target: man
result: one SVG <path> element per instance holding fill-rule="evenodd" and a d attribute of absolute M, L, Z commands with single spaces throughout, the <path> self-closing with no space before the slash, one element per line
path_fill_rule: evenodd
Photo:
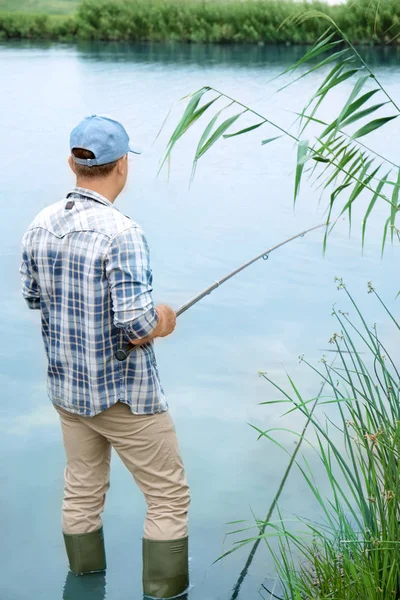
<path fill-rule="evenodd" d="M 114 448 L 132 474 L 144 495 L 148 506 L 143 537 L 143 583 L 145 595 L 166 598 L 181 594 L 188 586 L 188 552 L 187 515 L 190 498 L 175 432 L 159 377 L 153 347 L 153 339 L 171 334 L 176 326 L 176 314 L 167 306 L 154 306 L 152 295 L 152 279 L 147 242 L 140 228 L 114 207 L 115 200 L 125 187 L 128 175 L 128 153 L 135 151 L 123 126 L 111 119 L 94 115 L 81 122 L 71 133 L 69 164 L 77 179 L 77 185 L 63 200 L 43 210 L 35 219 L 23 237 L 21 272 L 24 296 L 30 308 L 41 310 L 42 333 L 48 360 L 48 392 L 60 416 L 66 453 L 65 490 L 63 508 L 63 533 L 71 571 L 77 575 L 105 570 L 106 564 L 101 517 L 109 484 L 110 452 Z M 125 363 L 119 363 L 115 358 L 116 349 L 129 341 L 137 347 Z"/>

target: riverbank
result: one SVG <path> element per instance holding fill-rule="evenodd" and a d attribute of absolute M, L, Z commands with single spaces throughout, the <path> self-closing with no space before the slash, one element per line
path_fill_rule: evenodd
<path fill-rule="evenodd" d="M 86 40 L 121 41 L 175 41 L 201 43 L 309 44 L 314 42 L 327 27 L 326 21 L 321 19 L 310 19 L 300 25 L 293 23 L 293 18 L 307 9 L 322 11 L 334 20 L 348 37 L 355 43 L 380 45 L 400 43 L 400 3 L 396 0 L 389 0 L 374 7 L 375 0 L 359 0 L 356 4 L 330 6 L 323 2 L 300 2 L 269 0 L 124 0 L 83 0 L 75 11 L 68 15 L 53 15 L 45 13 L 7 12 L 0 11 L 0 39 L 48 39 L 62 41 Z M 71 1 L 71 8 L 77 5 Z"/>

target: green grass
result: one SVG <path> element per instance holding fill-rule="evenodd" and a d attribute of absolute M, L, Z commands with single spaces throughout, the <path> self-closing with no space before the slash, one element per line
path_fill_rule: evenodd
<path fill-rule="evenodd" d="M 70 14 L 74 12 L 79 4 L 79 0 L 0 0 L 0 11 L 9 12 L 39 13 L 54 14 Z"/>
<path fill-rule="evenodd" d="M 36 25 L 30 28 L 30 23 L 34 18 L 31 13 L 54 15 L 67 14 L 69 35 L 82 39 L 128 41 L 175 41 L 205 43 L 313 43 L 327 26 L 315 19 L 304 22 L 301 26 L 295 22 L 295 17 L 307 9 L 321 10 L 336 21 L 343 30 L 354 42 L 395 43 L 400 21 L 400 3 L 396 0 L 387 0 L 379 3 L 379 18 L 371 7 L 376 0 L 348 0 L 348 6 L 329 6 L 324 1 L 296 2 L 289 0 L 82 0 L 79 4 L 78 0 L 0 0 L 0 34 L 3 38 L 14 37 L 37 37 L 62 39 L 65 35 L 64 28 L 59 31 L 54 21 L 51 26 L 44 26 L 42 33 Z M 17 21 L 21 28 L 20 35 L 13 19 L 9 28 L 10 17 L 22 13 L 25 19 Z M 75 29 L 71 24 L 72 17 L 75 21 Z M 76 17 L 74 11 L 77 7 Z"/>
<path fill-rule="evenodd" d="M 303 521 L 306 536 L 291 536 L 283 525 L 280 531 L 281 552 L 275 555 L 285 591 L 285 599 L 301 598 L 357 600 L 367 598 L 371 600 L 400 598 L 400 576 L 397 566 L 400 560 L 399 523 L 400 472 L 399 468 L 400 450 L 400 374 L 375 326 L 369 327 L 355 301 L 342 281 L 338 279 L 338 286 L 348 297 L 353 317 L 334 308 L 333 312 L 340 330 L 330 341 L 339 354 L 338 364 L 333 367 L 324 362 L 319 372 L 331 389 L 331 400 L 337 407 L 337 420 L 324 423 L 313 416 L 312 421 L 318 442 L 316 447 L 330 488 L 330 498 L 324 498 L 319 491 L 320 482 L 315 480 L 306 462 L 300 468 L 311 492 L 320 505 L 324 520 L 324 525 Z M 292 384 L 292 389 L 285 399 L 289 405 L 306 415 L 310 412 L 308 407 Z M 399 325 L 370 283 L 368 292 L 376 298 L 387 313 L 394 331 L 400 329 Z M 292 559 L 295 551 L 300 552 L 302 566 Z M 342 444 L 337 444 L 335 432 L 342 432 Z"/>

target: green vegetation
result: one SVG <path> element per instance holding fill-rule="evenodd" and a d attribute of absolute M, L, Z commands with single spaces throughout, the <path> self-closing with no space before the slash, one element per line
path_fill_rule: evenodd
<path fill-rule="evenodd" d="M 338 287 L 346 293 L 355 318 L 334 308 L 333 314 L 340 326 L 330 341 L 338 358 L 330 364 L 323 358 L 320 366 L 305 363 L 323 379 L 331 394 L 322 400 L 304 398 L 290 377 L 287 390 L 275 384 L 266 373 L 260 374 L 281 393 L 287 406 L 286 414 L 299 412 L 311 426 L 312 435 L 295 437 L 299 444 L 304 440 L 318 454 L 329 489 L 327 498 L 320 493 L 320 474 L 316 477 L 305 457 L 303 461 L 292 455 L 322 513 L 317 523 L 301 517 L 296 528 L 279 513 L 272 521 L 273 504 L 266 520 L 256 520 L 257 537 L 240 540 L 224 556 L 249 543 L 253 544 L 249 559 L 253 557 L 259 541 L 264 540 L 269 547 L 281 585 L 281 590 L 265 588 L 265 597 L 289 600 L 380 600 L 400 597 L 400 575 L 397 566 L 400 559 L 400 372 L 383 343 L 376 326 L 369 327 L 343 282 L 338 279 Z M 218 143 L 229 144 L 230 138 L 247 134 L 259 139 L 260 151 L 264 152 L 281 138 L 288 137 L 298 146 L 294 179 L 294 201 L 298 198 L 305 178 L 326 196 L 327 215 L 325 245 L 329 233 L 339 217 L 346 215 L 351 225 L 354 205 L 362 200 L 365 212 L 361 226 L 362 244 L 367 238 L 367 225 L 370 218 L 382 218 L 382 252 L 388 241 L 400 241 L 396 220 L 400 209 L 400 164 L 371 145 L 378 133 L 389 131 L 400 114 L 400 104 L 382 85 L 353 43 L 363 39 L 365 29 L 360 14 L 361 6 L 369 17 L 371 40 L 381 36 L 390 1 L 363 0 L 347 7 L 346 19 L 342 22 L 314 9 L 305 10 L 286 24 L 300 30 L 314 22 L 325 29 L 303 58 L 284 73 L 296 76 L 296 80 L 320 72 L 321 77 L 304 106 L 297 109 L 297 122 L 289 130 L 220 90 L 206 86 L 191 95 L 169 141 L 163 165 L 168 162 L 176 145 L 200 119 L 205 118 L 204 130 L 194 148 L 193 177 L 199 162 Z M 384 40 L 397 42 L 399 17 L 386 21 Z M 327 118 L 322 117 L 327 99 L 337 91 L 343 100 Z M 377 298 L 389 317 L 391 327 L 400 331 L 399 324 L 370 284 L 368 292 Z M 284 448 L 274 436 L 275 429 L 258 431 L 260 436 Z M 328 404 L 326 419 L 316 416 L 314 410 L 317 400 L 319 408 Z M 287 470 L 275 498 L 279 497 L 286 480 Z M 386 208 L 385 218 L 379 208 Z"/>
<path fill-rule="evenodd" d="M 78 6 L 79 0 L 0 0 L 0 12 L 14 12 L 35 13 L 56 14 L 72 14 Z"/>
<path fill-rule="evenodd" d="M 348 0 L 349 5 L 329 6 L 321 1 L 304 3 L 287 0 L 83 0 L 78 4 L 73 0 L 0 0 L 0 34 L 2 38 L 25 37 L 62 39 L 66 37 L 99 40 L 138 41 L 176 41 L 210 43 L 313 43 L 323 32 L 324 24 L 317 20 L 306 20 L 300 27 L 294 18 L 306 9 L 320 10 L 336 21 L 341 29 L 356 43 L 396 43 L 400 25 L 400 5 L 397 0 L 385 0 L 377 13 L 373 5 L 376 0 Z M 25 11 L 56 13 L 70 12 L 77 6 L 76 12 L 63 20 L 51 18 L 37 22 L 37 17 Z M 5 13 L 1 10 L 24 9 L 16 22 L 16 12 Z"/>
<path fill-rule="evenodd" d="M 84 36 L 93 39 L 151 40 L 158 41 L 169 40 L 191 42 L 256 42 L 263 41 L 267 43 L 291 41 L 296 42 L 315 40 L 315 27 L 305 28 L 301 34 L 292 27 L 280 28 L 284 20 L 297 14 L 299 10 L 298 4 L 285 0 L 279 2 L 272 0 L 248 0 L 244 2 L 237 0 L 214 0 L 210 1 L 198 0 L 137 0 L 125 2 L 110 2 L 106 0 L 84 0 L 79 8 L 78 17 Z"/>
<path fill-rule="evenodd" d="M 332 415 L 332 405 L 337 408 L 337 418 L 318 419 L 309 409 L 315 401 L 303 398 L 291 379 L 287 392 L 263 375 L 283 397 L 288 412 L 296 412 L 310 419 L 314 430 L 311 438 L 317 440 L 316 444 L 307 440 L 320 459 L 329 492 L 327 498 L 320 494 L 321 476 L 316 480 L 305 458 L 296 462 L 310 490 L 320 508 L 322 519 L 318 523 L 299 518 L 301 533 L 279 516 L 278 520 L 256 524 L 267 531 L 263 536 L 273 555 L 282 586 L 281 596 L 286 600 L 322 599 L 353 600 L 365 599 L 378 600 L 400 597 L 400 574 L 397 567 L 400 559 L 399 525 L 400 517 L 400 375 L 395 361 L 391 358 L 378 333 L 376 326 L 369 327 L 353 298 L 342 281 L 338 279 L 338 288 L 345 291 L 355 316 L 351 319 L 347 313 L 334 309 L 333 313 L 339 327 L 339 333 L 335 333 L 330 342 L 338 354 L 336 363 L 330 365 L 322 358 L 321 367 L 307 365 L 319 374 L 330 391 L 320 402 L 320 407 L 330 405 L 329 414 Z M 368 292 L 375 297 L 387 313 L 396 331 L 400 327 L 370 283 Z M 271 547 L 271 537 L 278 537 L 278 549 Z M 260 436 L 271 440 L 272 431 L 260 432 Z"/>
<path fill-rule="evenodd" d="M 253 545 L 249 559 L 260 541 L 265 542 L 274 561 L 278 579 L 262 586 L 261 597 L 283 600 L 385 600 L 400 598 L 400 574 L 397 567 L 400 556 L 399 526 L 400 520 L 400 374 L 397 366 L 375 325 L 369 326 L 352 296 L 341 279 L 335 278 L 339 289 L 346 293 L 349 313 L 334 308 L 332 313 L 339 328 L 330 340 L 335 357 L 329 364 L 324 355 L 317 366 L 310 363 L 301 356 L 300 360 L 323 380 L 323 386 L 317 397 L 305 399 L 289 375 L 287 386 L 277 384 L 264 372 L 259 373 L 273 388 L 273 400 L 261 403 L 275 406 L 280 402 L 285 405 L 284 416 L 294 415 L 293 423 L 306 417 L 306 423 L 301 434 L 288 429 L 287 433 L 295 437 L 297 447 L 293 454 L 265 521 L 255 518 L 255 527 L 245 527 L 242 520 L 240 527 L 230 535 L 246 534 L 245 539 L 239 539 L 219 560 L 249 544 Z M 299 516 L 294 507 L 296 517 L 284 518 L 276 505 L 293 464 L 297 466 L 319 510 L 317 520 Z M 268 440 L 290 455 L 277 436 L 282 428 L 259 429 L 255 427 L 260 439 Z M 400 330 L 400 326 L 370 282 L 367 291 L 376 299 L 389 318 L 389 329 Z M 310 454 L 314 455 L 313 462 L 318 470 L 318 477 L 310 466 Z M 243 579 L 239 581 L 231 600 L 236 599 Z M 301 459 L 298 450 L 303 441 L 303 455 Z M 254 528 L 257 537 L 247 537 Z M 278 515 L 271 519 L 274 509 Z M 275 399 L 278 392 L 282 399 Z"/>
<path fill-rule="evenodd" d="M 400 231 L 396 226 L 400 205 L 400 163 L 375 150 L 365 141 L 367 136 L 387 130 L 391 123 L 400 116 L 400 104 L 384 88 L 352 43 L 331 19 L 319 12 L 309 10 L 294 19 L 293 24 L 300 29 L 306 24 L 316 20 L 322 26 L 328 27 L 310 50 L 283 75 L 295 74 L 301 79 L 322 70 L 322 80 L 315 90 L 310 90 L 310 99 L 303 108 L 293 109 L 298 117 L 293 127 L 288 129 L 221 91 L 211 87 L 204 87 L 192 94 L 184 112 L 169 141 L 162 166 L 168 161 L 175 146 L 197 121 L 208 116 L 208 122 L 194 152 L 192 178 L 199 163 L 216 143 L 229 143 L 222 140 L 258 131 L 260 146 L 269 146 L 262 151 L 267 152 L 270 144 L 286 136 L 297 144 L 297 155 L 294 186 L 294 202 L 298 200 L 303 179 L 307 176 L 310 183 L 328 195 L 325 246 L 330 232 L 341 215 L 347 216 L 351 227 L 353 206 L 356 202 L 368 200 L 362 225 L 362 243 L 364 244 L 369 218 L 384 206 L 388 217 L 383 221 L 382 254 L 388 240 L 400 239 Z M 320 116 L 332 92 L 342 89 L 346 99 L 331 116 L 328 122 Z M 240 125 L 240 121 L 246 115 L 246 127 Z M 298 78 L 283 87 L 295 84 Z M 349 94 L 347 87 L 354 81 Z M 253 115 L 253 123 L 249 122 L 249 115 Z M 380 13 L 375 12 L 377 21 Z"/>
<path fill-rule="evenodd" d="M 59 15 L 35 14 L 11 13 L 0 13 L 0 40 L 9 39 L 41 39 L 70 40 L 75 39 L 78 31 L 76 20 L 72 17 L 66 17 Z"/>

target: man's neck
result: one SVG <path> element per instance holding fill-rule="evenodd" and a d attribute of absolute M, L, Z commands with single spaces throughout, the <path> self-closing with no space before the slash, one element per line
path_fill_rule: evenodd
<path fill-rule="evenodd" d="M 76 186 L 93 191 L 100 195 L 104 197 L 112 203 L 114 203 L 118 195 L 115 190 L 114 186 L 106 180 L 102 181 L 97 179 L 77 179 Z"/>

